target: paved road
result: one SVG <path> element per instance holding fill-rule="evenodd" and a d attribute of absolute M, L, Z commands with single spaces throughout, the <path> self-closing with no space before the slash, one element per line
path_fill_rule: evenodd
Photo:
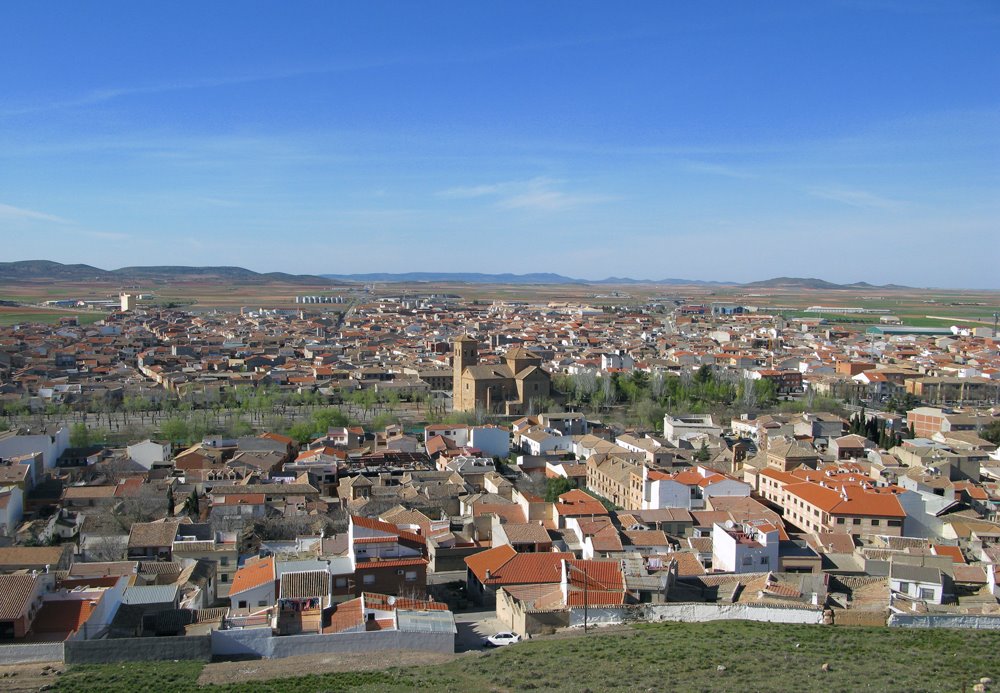
<path fill-rule="evenodd" d="M 462 652 L 483 649 L 483 639 L 502 630 L 508 630 L 510 625 L 506 626 L 496 619 L 496 615 L 494 609 L 484 610 L 465 611 L 454 614 L 458 632 L 456 638 L 456 652 Z"/>

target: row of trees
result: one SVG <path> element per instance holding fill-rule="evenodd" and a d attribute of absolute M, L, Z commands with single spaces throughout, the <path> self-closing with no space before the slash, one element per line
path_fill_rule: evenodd
<path fill-rule="evenodd" d="M 681 413 L 699 413 L 716 410 L 721 407 L 737 407 L 750 414 L 760 408 L 772 406 L 778 401 L 773 383 L 765 379 L 753 380 L 736 377 L 725 371 L 719 372 L 707 365 L 693 372 L 686 370 L 675 376 L 659 372 L 651 374 L 637 370 L 630 373 L 598 374 L 591 372 L 556 376 L 554 385 L 565 397 L 568 405 L 581 407 L 595 411 L 609 411 L 614 407 L 624 408 L 634 420 L 653 425 L 661 421 L 665 411 Z"/>
<path fill-rule="evenodd" d="M 249 414 L 258 414 L 290 407 L 317 407 L 335 404 L 348 404 L 367 411 L 375 411 L 382 408 L 391 408 L 405 400 L 416 403 L 419 410 L 430 398 L 429 393 L 420 392 L 409 394 L 405 398 L 392 391 L 377 394 L 373 388 L 358 389 L 349 385 L 335 389 L 328 394 L 317 391 L 289 391 L 267 386 L 240 385 L 233 388 L 222 390 L 217 397 L 196 395 L 183 399 L 171 394 L 159 392 L 156 398 L 134 393 L 118 399 L 112 396 L 92 395 L 85 400 L 72 403 L 48 403 L 40 411 L 47 415 L 55 415 L 87 412 L 92 414 L 119 413 L 141 415 L 158 412 L 188 412 L 204 410 L 219 410 L 238 411 Z M 0 413 L 10 416 L 23 416 L 33 413 L 27 398 L 0 403 Z"/>

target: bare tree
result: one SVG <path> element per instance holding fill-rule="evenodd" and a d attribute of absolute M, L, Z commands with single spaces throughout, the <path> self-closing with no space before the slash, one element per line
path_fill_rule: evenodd
<path fill-rule="evenodd" d="M 754 382 L 751 378 L 747 377 L 742 380 L 742 393 L 740 401 L 742 408 L 747 414 L 752 416 L 754 414 L 758 404 L 758 399 L 756 390 L 754 386 Z"/>
<path fill-rule="evenodd" d="M 655 371 L 650 380 L 650 392 L 654 399 L 658 401 L 662 398 L 666 388 L 665 381 L 665 376 L 662 371 Z"/>
<path fill-rule="evenodd" d="M 597 378 L 593 371 L 586 370 L 576 374 L 574 377 L 574 387 L 578 400 L 589 400 L 598 389 L 598 383 Z"/>
<path fill-rule="evenodd" d="M 106 535 L 108 536 L 87 537 L 82 548 L 83 552 L 88 562 L 113 562 L 123 560 L 126 555 L 128 541 L 127 537 L 119 535 Z"/>
<path fill-rule="evenodd" d="M 613 376 L 609 373 L 601 377 L 601 389 L 605 406 L 609 407 L 609 408 L 617 402 L 618 396 L 617 388 L 615 384 Z"/>

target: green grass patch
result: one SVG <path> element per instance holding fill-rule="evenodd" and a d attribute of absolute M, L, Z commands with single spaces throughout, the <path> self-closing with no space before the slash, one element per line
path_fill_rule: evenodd
<path fill-rule="evenodd" d="M 89 693 L 95 691 L 110 693 L 141 691 L 153 691 L 160 693 L 191 690 L 197 687 L 197 680 L 204 666 L 204 662 L 194 661 L 165 661 L 159 662 L 124 663 L 101 665 L 82 665 L 70 667 L 58 680 L 55 690 L 71 693 Z M 155 647 L 155 641 L 151 640 L 150 647 Z"/>
<path fill-rule="evenodd" d="M 981 676 L 998 677 L 1000 665 L 994 654 L 1000 646 L 1000 633 L 985 631 L 860 628 L 786 625 L 734 622 L 642 624 L 631 630 L 568 638 L 535 640 L 479 655 L 463 655 L 444 665 L 380 671 L 321 674 L 266 681 L 250 681 L 210 689 L 214 691 L 398 691 L 418 689 L 448 691 L 517 691 L 543 689 L 562 691 L 653 690 L 713 691 L 871 690 L 884 691 L 968 691 Z M 58 691 L 120 690 L 191 691 L 203 664 L 181 662 L 75 667 L 59 680 Z"/>
<path fill-rule="evenodd" d="M 76 316 L 82 326 L 95 323 L 105 318 L 106 314 L 90 313 L 66 313 L 54 312 L 0 312 L 0 326 L 7 326 L 26 323 L 57 324 L 61 318 Z"/>

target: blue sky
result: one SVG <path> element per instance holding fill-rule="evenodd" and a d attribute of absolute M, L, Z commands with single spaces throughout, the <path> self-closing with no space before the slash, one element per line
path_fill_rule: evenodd
<path fill-rule="evenodd" d="M 747 281 L 781 275 L 926 286 L 1000 288 L 1000 4 L 990 1 L 668 2 L 612 4 L 577 2 L 154 3 L 0 2 L 0 260 L 49 259 L 111 268 L 138 264 L 241 265 L 255 270 L 324 273 L 387 271 L 552 271 L 579 277 L 674 277 Z"/>

